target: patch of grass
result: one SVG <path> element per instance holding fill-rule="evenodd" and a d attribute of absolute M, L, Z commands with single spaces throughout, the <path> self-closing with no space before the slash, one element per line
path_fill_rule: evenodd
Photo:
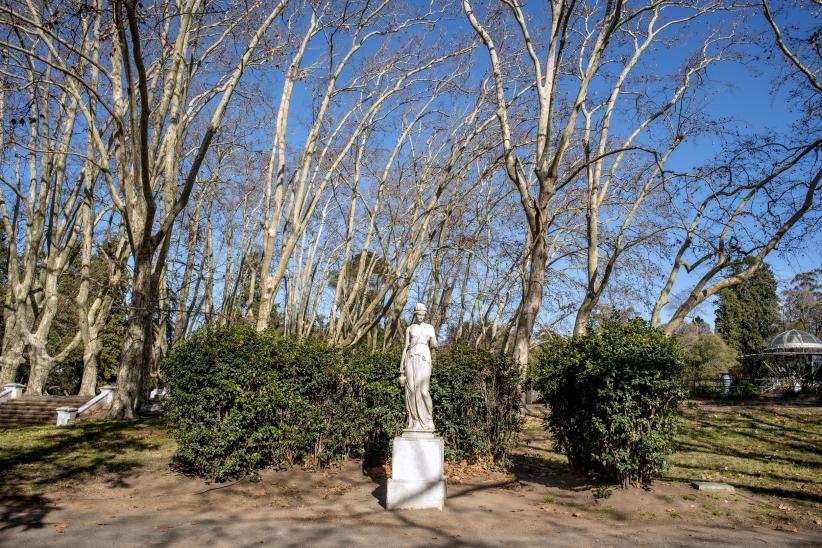
<path fill-rule="evenodd" d="M 544 420 L 531 417 L 527 417 L 523 424 L 523 428 L 519 438 L 518 457 L 522 460 L 523 458 L 532 457 L 539 459 L 541 467 L 553 470 L 567 470 L 567 460 L 564 454 L 555 451 L 552 438 L 545 430 Z"/>
<path fill-rule="evenodd" d="M 725 482 L 758 495 L 776 497 L 792 505 L 817 512 L 822 499 L 822 425 L 822 409 L 814 407 L 802 408 L 733 407 L 725 409 L 684 409 L 679 431 L 677 450 L 671 459 L 671 468 L 667 479 L 686 482 L 697 480 Z M 723 499 L 718 495 L 712 495 L 717 500 Z"/>
<path fill-rule="evenodd" d="M 132 421 L 104 421 L 84 422 L 62 427 L 53 426 L 17 428 L 0 430 L 0 468 L 8 478 L 16 478 L 13 482 L 0 482 L 0 495 L 52 491 L 74 485 L 92 477 L 102 477 L 112 487 L 128 487 L 128 479 L 141 469 L 166 467 L 174 451 L 175 443 L 167 434 L 161 419 L 152 418 Z"/>
<path fill-rule="evenodd" d="M 706 502 L 703 506 L 703 510 L 709 513 L 714 516 L 722 516 L 723 512 L 718 508 L 712 504 Z"/>
<path fill-rule="evenodd" d="M 556 502 L 556 498 L 554 496 L 548 495 L 544 497 L 543 502 L 543 503 L 548 504 L 553 504 Z"/>
<path fill-rule="evenodd" d="M 599 499 L 607 499 L 611 497 L 613 493 L 611 489 L 604 487 L 600 487 L 593 490 L 593 494 L 594 498 Z"/>

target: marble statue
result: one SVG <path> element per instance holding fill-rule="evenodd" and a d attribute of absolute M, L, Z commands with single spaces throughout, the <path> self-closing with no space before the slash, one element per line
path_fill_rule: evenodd
<path fill-rule="evenodd" d="M 426 307 L 419 302 L 414 308 L 414 322 L 406 329 L 405 344 L 400 364 L 400 384 L 405 388 L 405 402 L 407 417 L 406 427 L 401 436 L 394 437 L 392 448 L 392 474 L 387 483 L 385 508 L 390 509 L 443 509 L 446 498 L 446 478 L 444 474 L 444 440 L 435 434 L 431 397 L 429 391 L 432 368 L 431 348 L 437 347 L 436 333 L 432 325 L 425 323 Z"/>
<path fill-rule="evenodd" d="M 429 390 L 432 367 L 431 348 L 437 348 L 436 334 L 432 325 L 424 322 L 427 311 L 425 305 L 418 302 L 414 307 L 414 322 L 406 328 L 405 343 L 400 365 L 400 385 L 405 388 L 405 403 L 407 416 L 406 431 L 413 432 L 433 432 L 435 428 L 433 418 L 432 402 Z"/>

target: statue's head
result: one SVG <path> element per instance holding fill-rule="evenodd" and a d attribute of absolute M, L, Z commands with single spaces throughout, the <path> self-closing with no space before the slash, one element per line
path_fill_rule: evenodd
<path fill-rule="evenodd" d="M 417 303 L 414 307 L 413 311 L 414 315 L 414 320 L 418 322 L 422 322 L 425 318 L 427 313 L 427 309 L 425 305 L 421 303 Z"/>

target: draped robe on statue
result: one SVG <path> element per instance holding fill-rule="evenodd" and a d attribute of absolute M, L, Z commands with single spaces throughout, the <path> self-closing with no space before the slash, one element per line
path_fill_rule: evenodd
<path fill-rule="evenodd" d="M 415 431 L 434 431 L 432 403 L 429 391 L 432 368 L 432 361 L 430 348 L 437 346 L 436 334 L 432 325 L 425 323 L 413 323 L 406 329 L 406 343 L 404 355 L 405 392 L 407 419 L 406 430 Z"/>

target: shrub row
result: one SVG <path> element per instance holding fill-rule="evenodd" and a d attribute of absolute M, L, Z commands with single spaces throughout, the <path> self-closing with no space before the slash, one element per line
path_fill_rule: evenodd
<path fill-rule="evenodd" d="M 520 400 L 518 383 L 520 371 L 509 357 L 483 350 L 477 350 L 464 346 L 454 346 L 446 351 L 440 352 L 435 356 L 432 376 L 431 391 L 437 430 L 444 440 L 447 460 L 478 462 L 488 465 L 493 464 L 506 465 L 522 425 L 519 409 Z"/>
<path fill-rule="evenodd" d="M 178 445 L 175 461 L 184 471 L 221 482 L 267 466 L 287 467 L 297 464 L 322 467 L 351 455 L 360 456 L 371 463 L 384 462 L 390 455 L 390 439 L 401 430 L 404 410 L 403 397 L 398 382 L 398 353 L 373 353 L 363 349 L 337 350 L 317 340 L 297 341 L 286 339 L 269 332 L 259 333 L 244 325 L 202 329 L 174 347 L 163 364 L 163 375 L 171 394 L 165 405 Z M 436 354 L 432 379 L 432 396 L 438 430 L 445 439 L 448 459 L 488 462 L 504 462 L 518 430 L 516 369 L 509 360 L 480 351 L 457 348 Z"/>

